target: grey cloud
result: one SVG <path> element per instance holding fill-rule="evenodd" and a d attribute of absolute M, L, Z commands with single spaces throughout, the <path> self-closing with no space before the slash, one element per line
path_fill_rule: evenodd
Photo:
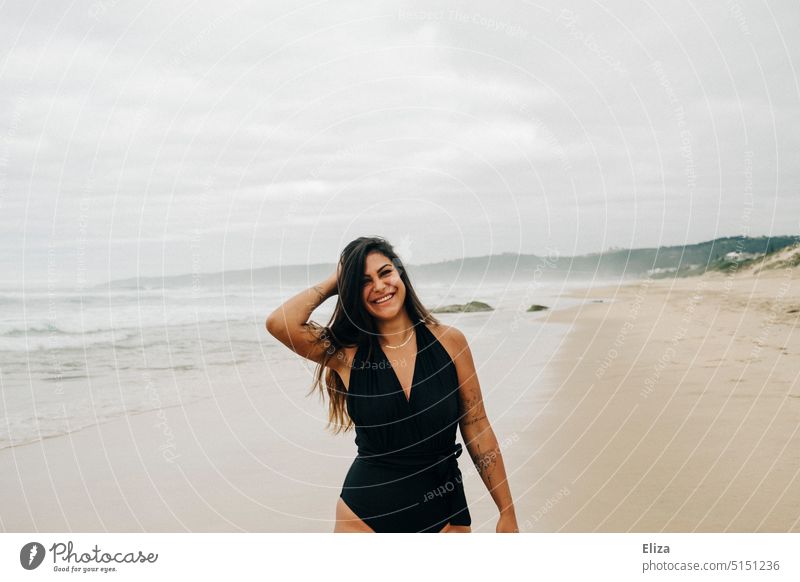
<path fill-rule="evenodd" d="M 493 250 L 538 252 L 548 244 L 585 253 L 609 246 L 648 246 L 717 237 L 722 226 L 741 224 L 744 152 L 753 151 L 754 234 L 797 232 L 798 142 L 797 45 L 789 33 L 800 17 L 790 1 L 761 6 L 728 3 L 690 6 L 586 2 L 488 5 L 484 2 L 332 3 L 304 7 L 292 2 L 161 3 L 144 6 L 112 0 L 89 0 L 58 8 L 15 1 L 0 7 L 0 225 L 4 247 L 0 267 L 13 276 L 43 272 L 48 247 L 61 249 L 65 271 L 80 240 L 97 254 L 95 280 L 109 277 L 107 258 L 139 248 L 142 264 L 114 262 L 115 270 L 160 272 L 164 242 L 181 249 L 200 228 L 209 269 L 249 266 L 253 239 L 259 240 L 262 263 L 329 260 L 344 237 L 371 232 L 394 234 L 414 247 L 414 260 L 421 262 Z M 183 270 L 178 250 L 165 269 Z M 690 160 L 685 156 L 685 136 L 690 136 Z"/>

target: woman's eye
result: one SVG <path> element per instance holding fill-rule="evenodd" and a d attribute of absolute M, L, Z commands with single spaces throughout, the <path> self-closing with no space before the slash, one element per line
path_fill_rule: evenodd
<path fill-rule="evenodd" d="M 387 270 L 380 274 L 381 277 L 385 276 L 392 273 L 392 270 Z M 365 279 L 364 281 L 363 279 L 362 285 L 364 285 L 370 282 L 372 280 L 370 279 Z"/>

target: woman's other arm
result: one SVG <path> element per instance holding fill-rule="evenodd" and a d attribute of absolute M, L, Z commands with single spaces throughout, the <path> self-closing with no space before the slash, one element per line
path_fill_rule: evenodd
<path fill-rule="evenodd" d="M 459 424 L 462 436 L 470 456 L 499 511 L 500 516 L 496 528 L 496 532 L 519 532 L 515 511 L 501 451 L 496 437 L 488 419 L 484 406 L 479 382 L 471 352 L 466 337 L 456 328 L 451 327 L 447 333 L 453 333 L 454 361 L 457 370 L 461 408 Z"/>

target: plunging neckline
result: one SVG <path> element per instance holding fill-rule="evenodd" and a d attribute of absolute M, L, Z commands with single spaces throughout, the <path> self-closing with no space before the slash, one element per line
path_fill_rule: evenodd
<path fill-rule="evenodd" d="M 385 360 L 389 363 L 389 368 L 396 383 L 399 386 L 401 395 L 408 405 L 410 403 L 414 392 L 414 388 L 416 381 L 417 366 L 420 353 L 420 334 L 415 330 L 415 334 L 416 352 L 414 360 L 411 382 L 411 385 L 407 396 L 392 363 L 378 341 L 378 347 Z M 424 323 L 420 323 L 420 325 L 424 325 Z"/>

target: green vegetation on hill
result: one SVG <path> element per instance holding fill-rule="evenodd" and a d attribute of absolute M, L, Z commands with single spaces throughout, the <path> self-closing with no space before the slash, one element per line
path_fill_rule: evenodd
<path fill-rule="evenodd" d="M 734 258 L 725 257 L 710 264 L 707 271 L 724 271 L 729 272 L 749 270 L 770 270 L 784 268 L 790 268 L 800 266 L 800 243 L 796 243 L 787 247 L 777 248 L 766 253 L 742 258 L 732 257 Z"/>

